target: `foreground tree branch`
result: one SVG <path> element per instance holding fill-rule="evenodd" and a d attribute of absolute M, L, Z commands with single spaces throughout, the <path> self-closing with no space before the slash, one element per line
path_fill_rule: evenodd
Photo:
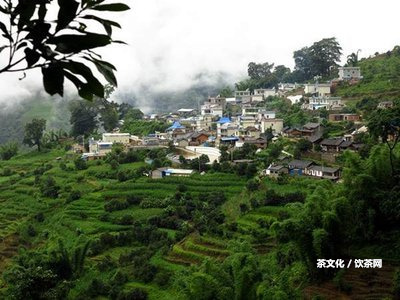
<path fill-rule="evenodd" d="M 129 10 L 128 6 L 122 3 L 108 3 L 104 0 L 7 0 L 0 4 L 0 16 L 4 19 L 8 19 L 7 25 L 0 21 L 0 55 L 8 55 L 7 63 L 0 67 L 0 73 L 21 72 L 41 68 L 44 88 L 51 95 L 59 94 L 63 96 L 65 79 L 71 81 L 76 87 L 80 96 L 85 99 L 92 100 L 93 96 L 104 97 L 104 86 L 93 73 L 91 67 L 95 67 L 105 80 L 113 86 L 117 86 L 117 81 L 114 73 L 117 69 L 110 63 L 103 60 L 93 49 L 104 47 L 114 43 L 124 43 L 112 39 L 112 28 L 122 28 L 117 22 L 99 17 L 96 13 L 105 11 L 112 12 L 119 12 Z M 51 5 L 58 5 L 57 20 L 52 20 L 48 13 Z M 101 25 L 104 29 L 104 33 L 93 32 L 88 30 L 96 23 Z M 83 62 L 90 62 L 90 68 Z"/>

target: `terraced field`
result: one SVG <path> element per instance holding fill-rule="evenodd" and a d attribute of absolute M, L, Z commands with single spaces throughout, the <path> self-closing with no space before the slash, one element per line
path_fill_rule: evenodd
<path fill-rule="evenodd" d="M 124 209 L 106 212 L 105 205 L 110 199 L 125 200 L 128 195 L 135 195 L 150 199 L 163 199 L 176 193 L 179 186 L 184 185 L 187 191 L 194 196 L 220 190 L 229 199 L 242 192 L 246 180 L 231 174 L 217 174 L 195 175 L 189 178 L 169 178 L 154 180 L 144 177 L 123 182 L 112 179 L 102 179 L 95 175 L 110 170 L 110 165 L 90 163 L 88 170 L 76 171 L 72 162 L 73 157 L 69 157 L 62 151 L 55 151 L 51 153 L 41 154 L 34 153 L 32 157 L 26 156 L 0 164 L 0 168 L 8 168 L 12 171 L 10 176 L 0 176 L 0 238 L 2 242 L 0 248 L 0 273 L 4 270 L 18 252 L 19 247 L 24 246 L 33 249 L 54 249 L 58 244 L 58 240 L 62 240 L 67 248 L 72 248 L 83 243 L 86 239 L 95 239 L 104 233 L 113 234 L 130 229 L 130 225 L 118 225 L 113 221 L 129 215 L 136 221 L 146 220 L 150 217 L 162 215 L 163 208 L 143 208 L 139 205 L 130 205 Z M 158 253 L 151 258 L 151 263 L 159 268 L 175 272 L 190 265 L 201 263 L 206 258 L 224 259 L 229 254 L 226 242 L 215 239 L 210 236 L 205 237 L 194 234 L 185 238 L 173 246 L 168 253 Z M 60 187 L 60 195 L 57 199 L 44 198 L 35 182 L 34 169 L 49 164 L 47 170 L 41 177 L 52 176 Z M 150 299 L 179 299 L 179 296 L 152 283 L 146 284 L 136 281 L 131 281 L 126 284 L 126 288 L 141 287 L 148 291 Z M 121 254 L 128 253 L 137 246 L 113 247 L 101 254 L 90 258 L 90 265 L 95 265 L 107 256 L 116 262 Z M 135 170 L 145 164 L 140 162 L 120 165 L 121 170 Z M 67 198 L 71 190 L 78 190 L 82 195 L 80 199 L 69 202 Z M 171 237 L 175 237 L 176 231 L 168 228 L 159 228 Z M 35 231 L 33 237 L 28 234 L 28 225 L 32 225 Z M 44 221 L 38 222 L 34 217 L 42 212 Z M 61 169 L 60 162 L 65 162 L 68 169 Z M 102 217 L 108 215 L 107 219 Z"/>
<path fill-rule="evenodd" d="M 206 259 L 211 258 L 219 260 L 223 260 L 225 258 L 229 255 L 229 251 L 227 249 L 227 243 L 210 237 L 206 237 L 196 234 L 192 234 L 180 242 L 174 245 L 171 251 L 165 258 L 168 262 L 181 265 L 187 266 L 200 263 Z"/>

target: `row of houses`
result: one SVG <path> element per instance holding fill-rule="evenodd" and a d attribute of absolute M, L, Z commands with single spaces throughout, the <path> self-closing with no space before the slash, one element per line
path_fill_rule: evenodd
<path fill-rule="evenodd" d="M 272 177 L 276 177 L 282 174 L 288 174 L 292 176 L 307 176 L 317 178 L 325 179 L 336 180 L 340 179 L 341 173 L 341 169 L 338 167 L 333 167 L 321 166 L 311 161 L 301 160 L 293 160 L 285 164 L 272 164 L 264 171 L 264 175 Z"/>

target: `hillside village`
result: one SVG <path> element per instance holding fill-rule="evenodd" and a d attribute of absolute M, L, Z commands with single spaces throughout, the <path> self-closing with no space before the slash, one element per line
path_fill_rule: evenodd
<path fill-rule="evenodd" d="M 286 83 L 279 84 L 277 89 L 235 90 L 233 97 L 212 96 L 207 99 L 198 107 L 182 108 L 173 113 L 144 115 L 143 119 L 150 121 L 158 120 L 170 125 L 164 132 L 155 132 L 145 136 L 136 136 L 126 132 L 121 132 L 117 129 L 113 132 L 103 134 L 101 140 L 89 139 L 89 153 L 76 146 L 78 151 L 84 152 L 81 157 L 88 160 L 104 158 L 106 154 L 112 151 L 113 144 L 119 143 L 124 145 L 126 149 L 148 149 L 172 145 L 180 150 L 185 158 L 192 159 L 206 154 L 209 163 L 220 162 L 221 148 L 231 152 L 241 148 L 245 144 L 251 145 L 260 151 L 279 140 L 304 141 L 307 145 L 305 150 L 317 161 L 301 160 L 298 155 L 284 151 L 268 167 L 261 171 L 262 176 L 276 176 L 283 174 L 306 176 L 336 180 L 340 179 L 340 167 L 334 159 L 345 150 L 359 151 L 364 145 L 357 137 L 367 131 L 359 114 L 346 112 L 346 104 L 341 101 L 341 97 L 334 96 L 335 87 L 342 81 L 355 86 L 362 78 L 360 67 L 339 67 L 338 78 L 326 83 L 320 83 L 316 77 L 315 82 L 306 84 Z M 268 109 L 268 104 L 273 101 L 284 102 L 301 107 L 302 111 L 309 116 L 312 121 L 306 123 L 302 126 L 286 126 L 286 120 L 281 117 L 280 111 Z M 330 136 L 325 129 L 327 122 L 351 124 L 339 136 Z M 178 168 L 160 169 L 164 175 L 186 176 L 192 173 Z M 169 157 L 176 165 L 180 166 L 179 155 Z M 325 123 L 321 115 L 322 110 L 325 114 Z M 250 162 L 253 160 L 245 159 L 241 162 Z"/>

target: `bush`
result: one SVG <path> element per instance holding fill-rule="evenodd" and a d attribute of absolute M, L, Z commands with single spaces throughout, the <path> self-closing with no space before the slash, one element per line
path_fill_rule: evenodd
<path fill-rule="evenodd" d="M 74 160 L 74 163 L 76 170 L 84 170 L 88 168 L 86 161 L 80 157 L 79 157 Z"/>
<path fill-rule="evenodd" d="M 106 203 L 104 207 L 107 212 L 110 212 L 118 210 L 122 210 L 128 208 L 129 205 L 128 204 L 126 201 L 116 200 L 118 199 L 114 199 L 112 200 L 111 200 L 107 203 Z"/>
<path fill-rule="evenodd" d="M 125 215 L 120 218 L 120 219 L 116 221 L 117 224 L 122 225 L 132 225 L 134 222 L 134 220 L 132 216 L 130 215 Z"/>
<path fill-rule="evenodd" d="M 57 198 L 59 194 L 60 187 L 56 184 L 56 182 L 53 177 L 49 176 L 41 183 L 41 185 L 40 190 L 43 196 L 46 197 L 53 198 Z"/>
<path fill-rule="evenodd" d="M 30 224 L 29 226 L 28 224 L 27 233 L 30 237 L 33 237 L 37 235 L 37 233 L 34 227 Z"/>
<path fill-rule="evenodd" d="M 130 179 L 132 175 L 131 174 L 129 171 L 120 171 L 117 173 L 117 177 L 118 181 L 122 182 L 126 181 Z"/>
<path fill-rule="evenodd" d="M 37 213 L 34 217 L 37 222 L 43 222 L 45 218 L 43 213 L 42 212 L 38 212 L 40 213 Z"/>
<path fill-rule="evenodd" d="M 18 151 L 19 147 L 17 143 L 14 142 L 10 142 L 6 144 L 0 146 L 0 158 L 3 160 L 8 160 L 10 159 L 18 153 Z"/>
<path fill-rule="evenodd" d="M 81 198 L 81 192 L 78 190 L 72 190 L 68 196 L 67 201 L 67 203 L 77 200 Z"/>
<path fill-rule="evenodd" d="M 148 293 L 143 289 L 137 288 L 127 292 L 123 291 L 118 294 L 117 300 L 147 300 L 148 298 Z"/>
<path fill-rule="evenodd" d="M 254 191 L 258 190 L 258 189 L 260 185 L 258 181 L 254 179 L 251 179 L 247 181 L 246 186 L 247 190 L 251 192 Z"/>
<path fill-rule="evenodd" d="M 111 167 L 112 170 L 114 170 L 118 169 L 119 165 L 118 161 L 114 159 L 109 162 L 109 163 Z"/>
<path fill-rule="evenodd" d="M 126 202 L 130 205 L 139 205 L 142 200 L 142 197 L 141 196 L 133 195 L 128 195 L 126 198 Z"/>
<path fill-rule="evenodd" d="M 278 194 L 276 191 L 271 189 L 272 190 L 267 190 L 265 197 L 264 205 L 268 205 L 272 206 L 279 205 L 284 205 L 288 203 L 299 202 L 304 202 L 306 197 L 304 193 L 298 192 L 289 193 L 282 195 Z"/>
<path fill-rule="evenodd" d="M 155 276 L 153 281 L 158 285 L 161 287 L 167 287 L 171 279 L 173 274 L 170 271 L 166 270 L 160 270 Z"/>
<path fill-rule="evenodd" d="M 13 173 L 11 169 L 9 168 L 4 168 L 2 172 L 2 176 L 6 176 L 7 177 L 12 175 Z"/>

